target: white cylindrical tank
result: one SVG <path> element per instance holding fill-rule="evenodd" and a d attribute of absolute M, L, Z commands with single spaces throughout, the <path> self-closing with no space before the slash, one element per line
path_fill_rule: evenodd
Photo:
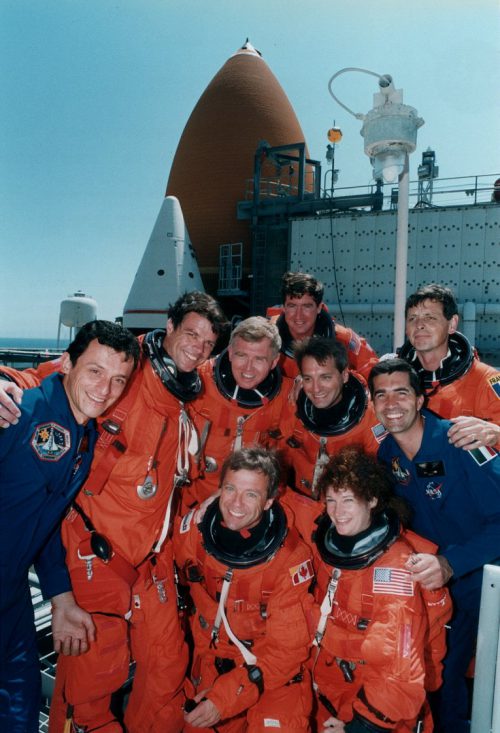
<path fill-rule="evenodd" d="M 82 291 L 78 291 L 61 301 L 59 323 L 68 327 L 79 329 L 86 323 L 97 319 L 97 302 L 90 296 L 85 295 Z"/>

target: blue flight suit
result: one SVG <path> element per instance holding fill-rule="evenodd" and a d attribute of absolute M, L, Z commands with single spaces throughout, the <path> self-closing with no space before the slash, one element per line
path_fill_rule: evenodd
<path fill-rule="evenodd" d="M 388 466 L 395 480 L 395 492 L 409 502 L 413 511 L 411 527 L 414 531 L 435 542 L 439 547 L 439 554 L 447 559 L 454 571 L 449 586 L 454 604 L 452 627 L 447 639 L 448 649 L 444 664 L 443 686 L 439 696 L 438 711 L 440 730 L 452 733 L 461 733 L 468 730 L 468 699 L 465 676 L 470 661 L 474 653 L 478 622 L 483 564 L 500 564 L 500 457 L 494 449 L 488 448 L 467 451 L 450 444 L 446 433 L 452 423 L 438 418 L 426 410 L 421 410 L 425 420 L 423 439 L 419 450 L 411 461 L 407 458 L 391 434 L 386 437 L 378 451 L 379 460 Z"/>
<path fill-rule="evenodd" d="M 40 387 L 24 392 L 19 424 L 0 431 L 0 731 L 11 733 L 37 733 L 40 703 L 40 676 L 33 611 L 27 573 L 31 565 L 35 565 L 44 597 L 49 598 L 72 589 L 64 561 L 65 554 L 60 537 L 59 524 L 67 507 L 85 480 L 90 467 L 96 435 L 94 422 L 84 426 L 76 423 L 63 387 L 61 375 L 56 374 L 45 379 Z"/>

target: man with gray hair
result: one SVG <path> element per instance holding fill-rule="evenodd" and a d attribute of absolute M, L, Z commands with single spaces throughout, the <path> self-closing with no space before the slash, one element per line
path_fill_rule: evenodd
<path fill-rule="evenodd" d="M 193 417 L 200 436 L 200 447 L 196 457 L 192 484 L 184 489 L 182 497 L 185 510 L 208 497 L 218 489 L 221 467 L 226 457 L 231 451 L 253 444 L 275 447 L 281 435 L 279 425 L 282 412 L 292 386 L 292 380 L 282 377 L 278 364 L 281 340 L 277 327 L 262 316 L 254 316 L 241 321 L 232 332 L 228 348 L 215 358 L 208 361 L 200 371 L 204 388 L 202 394 L 191 404 Z"/>

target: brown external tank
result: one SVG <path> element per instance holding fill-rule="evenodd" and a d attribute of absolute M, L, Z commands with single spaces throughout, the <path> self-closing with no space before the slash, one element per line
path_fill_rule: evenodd
<path fill-rule="evenodd" d="M 259 52 L 247 41 L 242 48 L 229 58 L 209 84 L 196 105 L 185 127 L 175 154 L 165 194 L 176 196 L 180 202 L 189 234 L 196 253 L 201 275 L 207 292 L 217 295 L 220 244 L 243 242 L 243 276 L 248 275 L 251 267 L 251 230 L 248 221 L 237 221 L 237 202 L 249 197 L 253 175 L 255 150 L 263 139 L 272 146 L 287 145 L 306 141 L 303 132 L 293 109 L 284 91 Z M 295 165 L 278 175 L 280 180 L 290 186 L 297 181 Z M 272 165 L 266 162 L 262 173 L 269 178 L 278 176 Z"/>

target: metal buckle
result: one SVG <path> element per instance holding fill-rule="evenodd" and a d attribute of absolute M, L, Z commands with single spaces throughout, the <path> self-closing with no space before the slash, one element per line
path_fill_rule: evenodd
<path fill-rule="evenodd" d="M 94 531 L 91 533 L 90 544 L 95 556 L 104 562 L 108 562 L 112 556 L 112 547 L 109 541 L 105 536 L 98 533 Z"/>
<path fill-rule="evenodd" d="M 121 432 L 121 428 L 120 424 L 110 419 L 107 419 L 101 423 L 101 427 L 107 432 L 111 434 L 116 436 Z"/>

